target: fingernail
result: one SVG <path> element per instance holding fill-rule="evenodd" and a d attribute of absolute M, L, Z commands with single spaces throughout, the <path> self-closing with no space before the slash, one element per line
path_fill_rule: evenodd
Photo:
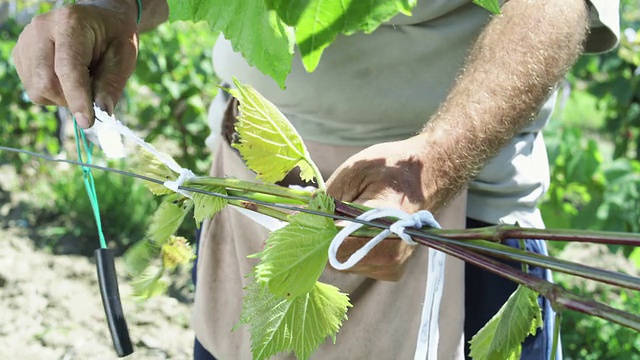
<path fill-rule="evenodd" d="M 98 107 L 109 114 L 109 115 L 113 115 L 114 107 L 114 103 L 110 96 L 106 95 L 99 95 L 95 97 L 95 102 Z"/>
<path fill-rule="evenodd" d="M 94 123 L 88 119 L 90 118 L 80 112 L 76 112 L 74 115 L 76 121 L 81 128 L 85 129 L 90 128 L 93 124 Z"/>

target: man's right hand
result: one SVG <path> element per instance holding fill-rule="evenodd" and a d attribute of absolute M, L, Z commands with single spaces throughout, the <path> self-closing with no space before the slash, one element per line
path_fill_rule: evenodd
<path fill-rule="evenodd" d="M 37 104 L 65 106 L 74 114 L 79 125 L 84 128 L 92 126 L 94 121 L 93 102 L 111 114 L 127 82 L 135 68 L 138 44 L 136 20 L 137 10 L 134 0 L 118 0 L 106 1 L 96 0 L 68 6 L 37 16 L 23 30 L 13 51 L 13 59 L 20 78 L 31 100 Z"/>

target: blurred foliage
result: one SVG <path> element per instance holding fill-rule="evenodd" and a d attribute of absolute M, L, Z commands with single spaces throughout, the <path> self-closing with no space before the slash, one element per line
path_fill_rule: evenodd
<path fill-rule="evenodd" d="M 41 181 L 35 191 L 41 200 L 40 206 L 45 210 L 49 225 L 65 231 L 51 234 L 45 233 L 46 242 L 42 244 L 56 252 L 72 252 L 91 256 L 99 244 L 96 227 L 90 202 L 82 180 L 83 172 L 80 167 L 53 166 L 43 167 L 40 175 Z M 94 177 L 104 235 L 109 245 L 120 252 L 144 237 L 150 218 L 158 204 L 155 197 L 149 192 L 144 183 L 137 179 L 94 170 L 92 172 Z M 122 170 L 127 166 L 124 160 L 111 161 L 103 165 Z"/>
<path fill-rule="evenodd" d="M 604 116 L 604 126 L 599 130 L 607 141 L 614 143 L 613 158 L 628 157 L 640 160 L 640 32 L 640 1 L 636 0 L 621 1 L 622 13 L 622 34 L 618 50 L 597 56 L 583 56 L 574 67 L 569 78 L 574 88 L 578 90 L 577 94 L 588 94 L 597 104 L 597 111 Z"/>
<path fill-rule="evenodd" d="M 640 232 L 640 161 L 623 157 L 605 160 L 596 139 L 584 138 L 584 131 L 575 127 L 557 127 L 549 132 L 557 135 L 547 137 L 546 141 L 552 169 L 551 185 L 541 208 L 547 228 L 569 228 L 617 231 Z"/>
<path fill-rule="evenodd" d="M 541 209 L 548 228 L 571 228 L 601 230 L 640 232 L 640 33 L 640 0 L 622 0 L 622 34 L 620 46 L 614 51 L 595 56 L 583 56 L 574 67 L 561 93 L 560 109 L 545 134 L 552 174 L 551 185 Z"/>
<path fill-rule="evenodd" d="M 32 104 L 24 94 L 22 86 L 11 59 L 11 53 L 22 27 L 11 19 L 0 25 L 0 80 L 0 117 L 4 123 L 0 127 L 0 145 L 20 148 L 33 151 L 46 152 L 50 154 L 57 154 L 59 150 L 59 142 L 57 137 L 58 123 L 54 107 L 44 107 Z M 23 154 L 3 153 L 0 162 L 15 164 L 19 172 L 25 164 L 33 160 Z"/>
<path fill-rule="evenodd" d="M 552 167 L 550 187 L 541 209 L 547 227 L 636 232 L 640 232 L 640 162 L 634 159 L 620 157 L 614 160 L 612 152 L 605 156 L 601 150 L 603 146 L 602 134 L 589 136 L 588 130 L 556 123 L 547 132 L 546 142 Z M 565 360 L 595 360 L 600 359 L 623 360 L 640 360 L 640 336 L 635 332 L 617 325 L 578 312 L 564 311 L 562 323 L 562 340 Z M 614 291 L 593 292 L 586 289 L 584 283 L 571 282 L 568 277 L 556 274 L 556 281 L 570 290 L 600 299 L 617 308 L 635 311 L 640 308 L 640 297 L 631 293 L 622 293 L 617 297 L 611 297 Z M 628 257 L 640 270 L 640 251 L 629 247 L 609 246 L 610 251 Z M 564 248 L 564 244 L 550 243 L 550 251 L 554 256 Z"/>
<path fill-rule="evenodd" d="M 545 134 L 552 174 L 550 188 L 541 207 L 546 227 L 640 232 L 640 33 L 640 0 L 622 0 L 622 33 L 620 48 L 606 54 L 582 57 L 568 76 L 568 81 L 562 89 L 560 107 Z M 563 317 L 562 334 L 565 359 L 585 359 L 640 360 L 640 335 L 625 328 L 576 312 L 564 312 Z M 591 294 L 615 307 L 632 311 L 640 309 L 640 296 L 624 293 L 611 297 L 615 292 L 610 290 Z M 640 249 L 613 247 L 609 251 L 625 256 L 640 269 Z M 560 275 L 555 278 L 559 283 L 578 293 L 586 292 L 584 283 L 572 284 Z M 562 247 L 552 242 L 551 250 L 552 254 L 560 251 Z"/>
<path fill-rule="evenodd" d="M 562 336 L 564 360 L 640 360 L 640 337 L 635 331 L 607 321 L 572 311 L 565 311 L 562 315 Z M 611 287 L 585 290 L 588 286 L 584 282 L 576 283 L 569 280 L 570 276 L 558 276 L 558 283 L 576 293 L 583 294 L 614 307 L 633 312 L 640 308 L 640 297 L 632 291 L 622 291 Z"/>

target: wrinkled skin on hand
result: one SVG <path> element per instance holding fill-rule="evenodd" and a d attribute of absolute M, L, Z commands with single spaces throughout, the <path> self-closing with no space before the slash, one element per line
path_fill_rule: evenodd
<path fill-rule="evenodd" d="M 22 31 L 12 55 L 17 71 L 31 100 L 37 104 L 65 106 L 75 115 L 79 125 L 84 128 L 90 127 L 94 122 L 93 102 L 110 113 L 120 97 L 127 80 L 134 71 L 137 54 L 137 38 L 135 1 L 127 1 L 126 4 L 133 4 L 134 8 L 124 7 L 111 8 L 98 1 L 64 7 L 38 16 Z"/>
<path fill-rule="evenodd" d="M 334 197 L 343 201 L 359 203 L 371 207 L 383 207 L 400 209 L 410 214 L 425 209 L 434 212 L 438 210 L 432 203 L 428 194 L 433 190 L 430 186 L 427 146 L 420 136 L 405 140 L 374 145 L 356 154 L 343 163 L 333 174 L 328 181 L 328 193 Z M 355 266 L 347 271 L 380 280 L 395 281 L 400 279 L 415 247 L 395 238 L 391 238 L 383 241 Z M 338 250 L 337 259 L 343 263 L 354 252 L 360 248 L 370 239 L 365 238 L 349 237 Z"/>

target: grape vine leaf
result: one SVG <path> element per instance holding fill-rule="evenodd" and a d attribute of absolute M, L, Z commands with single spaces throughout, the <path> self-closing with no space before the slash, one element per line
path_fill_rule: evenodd
<path fill-rule="evenodd" d="M 268 290 L 279 297 L 288 298 L 293 298 L 309 292 L 314 286 L 327 264 L 329 245 L 338 232 L 332 218 L 304 213 L 297 213 L 289 217 L 290 224 L 270 234 L 263 251 L 252 256 L 260 258 L 260 262 L 254 269 L 254 276 L 258 282 L 265 283 Z M 332 198 L 323 193 L 318 193 L 310 202 L 308 209 L 329 213 L 333 213 L 335 205 Z"/>
<path fill-rule="evenodd" d="M 185 200 L 183 206 L 173 203 L 178 196 L 170 196 L 162 202 L 154 214 L 149 227 L 147 235 L 148 239 L 155 245 L 159 247 L 169 240 L 171 236 L 178 230 L 191 206 L 191 201 Z"/>
<path fill-rule="evenodd" d="M 474 3 L 488 10 L 489 11 L 494 14 L 499 14 L 501 11 L 499 0 L 473 0 L 473 4 Z"/>
<path fill-rule="evenodd" d="M 276 11 L 285 23 L 295 28 L 296 41 L 302 57 L 302 61 L 307 71 L 311 72 L 316 69 L 323 51 L 328 46 L 334 41 L 340 33 L 351 34 L 361 30 L 367 33 L 373 32 L 380 25 L 400 13 L 410 15 L 410 11 L 416 4 L 418 0 L 371 0 L 367 1 L 355 0 L 266 0 L 267 7 Z"/>
<path fill-rule="evenodd" d="M 299 134 L 277 107 L 267 100 L 250 86 L 241 84 L 238 80 L 234 79 L 236 89 L 229 90 L 232 95 L 238 99 L 240 103 L 238 121 L 236 125 L 236 129 L 240 136 L 240 143 L 232 145 L 239 151 L 248 167 L 257 174 L 257 177 L 267 183 L 274 183 L 281 180 L 297 165 L 300 169 L 300 175 L 303 180 L 310 181 L 320 176 Z"/>
<path fill-rule="evenodd" d="M 154 258 L 156 258 L 159 253 L 159 248 L 151 244 L 146 238 L 137 242 L 126 251 L 123 257 L 127 271 L 133 278 L 143 274 L 144 270 L 148 268 Z"/>
<path fill-rule="evenodd" d="M 516 290 L 498 312 L 470 341 L 470 356 L 475 360 L 516 360 L 520 358 L 521 348 L 522 343 L 528 335 L 534 335 L 539 327 L 543 326 L 541 310 L 537 300 L 538 295 L 535 291 L 519 285 Z"/>
<path fill-rule="evenodd" d="M 137 172 L 142 175 L 155 179 L 163 181 L 175 181 L 179 175 L 172 170 L 155 156 L 146 150 L 142 150 L 138 164 Z M 163 185 L 146 181 L 145 184 L 154 195 L 162 195 L 173 194 L 174 192 Z M 179 167 L 175 161 L 170 156 L 163 154 L 168 161 L 172 161 Z"/>
<path fill-rule="evenodd" d="M 149 268 L 141 275 L 131 282 L 131 285 L 133 289 L 132 295 L 139 300 L 146 299 L 166 293 L 168 286 L 167 282 L 162 279 L 162 275 L 164 274 L 164 269 L 160 268 L 155 271 Z"/>
<path fill-rule="evenodd" d="M 185 20 L 197 22 L 206 20 L 212 30 L 222 32 L 225 38 L 231 42 L 235 51 L 239 51 L 250 65 L 254 66 L 267 75 L 272 77 L 280 86 L 284 88 L 285 80 L 291 69 L 294 39 L 293 30 L 286 26 L 273 11 L 268 11 L 263 0 L 168 0 L 171 21 Z"/>
<path fill-rule="evenodd" d="M 250 325 L 253 359 L 258 360 L 266 359 L 280 352 L 289 352 L 293 351 L 298 359 L 308 359 L 312 353 L 328 336 L 332 336 L 334 344 L 336 334 L 346 317 L 347 310 L 351 305 L 347 295 L 340 292 L 336 287 L 318 282 L 313 286 L 310 292 L 292 299 L 285 299 L 271 293 L 260 283 L 254 281 L 247 287 L 243 305 L 243 312 L 239 324 L 246 324 Z"/>
<path fill-rule="evenodd" d="M 228 204 L 227 200 L 219 197 L 195 192 L 193 192 L 194 213 L 194 217 L 197 227 L 204 221 L 203 220 L 212 218 L 215 214 L 224 208 Z M 214 187 L 192 186 L 196 188 L 219 194 L 227 195 L 226 188 L 218 186 Z"/>

